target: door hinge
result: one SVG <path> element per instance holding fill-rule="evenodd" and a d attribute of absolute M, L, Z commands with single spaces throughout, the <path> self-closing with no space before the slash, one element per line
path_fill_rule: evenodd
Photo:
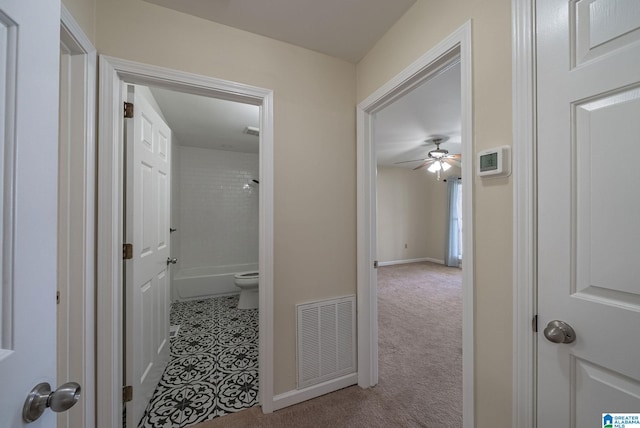
<path fill-rule="evenodd" d="M 133 245 L 131 244 L 125 243 L 127 244 L 123 244 L 123 258 L 124 260 L 128 260 L 133 258 Z"/>
<path fill-rule="evenodd" d="M 60 291 L 57 291 L 56 294 L 56 303 L 59 304 L 60 304 Z"/>
<path fill-rule="evenodd" d="M 533 332 L 538 332 L 538 316 L 537 314 L 533 316 L 532 323 L 532 328 Z"/>
<path fill-rule="evenodd" d="M 134 116 L 134 103 L 124 102 L 124 118 L 133 118 Z"/>
<path fill-rule="evenodd" d="M 129 385 L 127 386 L 123 386 L 122 395 L 123 393 L 123 402 L 128 402 L 132 401 L 133 397 L 133 387 Z"/>
<path fill-rule="evenodd" d="M 378 268 L 378 260 L 374 260 L 373 264 L 373 268 L 376 269 Z"/>

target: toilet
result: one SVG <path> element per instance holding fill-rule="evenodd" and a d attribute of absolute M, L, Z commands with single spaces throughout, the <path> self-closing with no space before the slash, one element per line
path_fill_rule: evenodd
<path fill-rule="evenodd" d="M 236 286 L 240 288 L 240 295 L 237 309 L 257 309 L 259 305 L 259 272 L 253 271 L 255 272 L 248 272 L 238 273 L 234 275 L 234 281 Z"/>

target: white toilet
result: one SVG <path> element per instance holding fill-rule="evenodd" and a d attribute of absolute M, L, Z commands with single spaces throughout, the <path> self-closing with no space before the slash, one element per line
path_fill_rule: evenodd
<path fill-rule="evenodd" d="M 256 309 L 259 305 L 259 272 L 253 271 L 255 272 L 248 272 L 238 273 L 234 275 L 234 281 L 236 286 L 241 289 L 237 309 Z"/>

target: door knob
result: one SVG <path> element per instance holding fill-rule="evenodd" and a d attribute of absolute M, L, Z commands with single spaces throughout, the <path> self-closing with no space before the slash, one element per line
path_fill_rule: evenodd
<path fill-rule="evenodd" d="M 167 265 L 171 264 L 175 264 L 177 263 L 177 259 L 175 258 L 167 258 Z"/>
<path fill-rule="evenodd" d="M 30 391 L 24 404 L 22 413 L 24 421 L 28 422 L 32 422 L 38 419 L 48 407 L 55 412 L 64 412 L 73 406 L 80 398 L 81 388 L 79 384 L 74 382 L 69 382 L 62 385 L 55 391 L 51 392 L 51 387 L 49 383 L 40 383 Z"/>
<path fill-rule="evenodd" d="M 566 344 L 574 342 L 576 338 L 576 334 L 572 327 L 568 324 L 562 321 L 554 320 L 555 321 L 550 321 L 544 330 L 544 334 L 546 338 L 550 341 L 554 343 L 566 343 Z"/>

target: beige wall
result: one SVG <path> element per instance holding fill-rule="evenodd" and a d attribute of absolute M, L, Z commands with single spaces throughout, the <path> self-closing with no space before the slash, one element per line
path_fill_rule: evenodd
<path fill-rule="evenodd" d="M 435 174 L 395 167 L 377 167 L 377 258 L 381 262 L 429 258 L 443 261 L 446 249 L 447 214 L 448 210 L 447 185 L 445 181 L 437 181 Z M 441 179 L 451 176 L 460 176 L 460 169 L 453 166 Z"/>
<path fill-rule="evenodd" d="M 62 0 L 62 3 L 67 9 L 81 27 L 86 36 L 87 36 L 95 47 L 96 6 L 96 0 Z"/>
<path fill-rule="evenodd" d="M 510 0 L 419 0 L 357 65 L 357 100 L 361 101 L 468 20 L 472 19 L 473 37 L 474 152 L 492 147 L 511 143 L 511 17 Z M 511 427 L 512 383 L 512 333 L 510 328 L 512 316 L 512 179 L 482 181 L 474 177 L 475 243 L 475 369 L 476 427 Z M 501 334 L 495 335 L 496 325 L 501 325 Z"/>
<path fill-rule="evenodd" d="M 282 393 L 296 388 L 295 339 L 295 303 L 356 293 L 356 276 L 355 69 L 354 65 L 341 60 L 184 14 L 138 0 L 97 0 L 97 49 L 102 54 L 267 88 L 274 89 L 275 145 L 275 250 L 274 308 L 275 394 Z"/>
<path fill-rule="evenodd" d="M 100 53 L 273 89 L 275 93 L 275 353 L 275 393 L 281 393 L 295 388 L 295 303 L 356 292 L 355 171 L 355 129 L 354 106 L 469 19 L 473 19 L 474 117 L 474 152 L 511 142 L 511 123 L 510 0 L 419 0 L 376 45 L 356 67 L 340 60 L 176 12 L 138 0 L 62 0 Z M 509 326 L 511 318 L 512 198 L 511 178 L 482 182 L 474 177 L 475 219 L 475 367 L 477 428 L 511 426 L 511 330 L 493 336 L 495 325 Z M 318 261 L 331 268 L 318 270 Z"/>

